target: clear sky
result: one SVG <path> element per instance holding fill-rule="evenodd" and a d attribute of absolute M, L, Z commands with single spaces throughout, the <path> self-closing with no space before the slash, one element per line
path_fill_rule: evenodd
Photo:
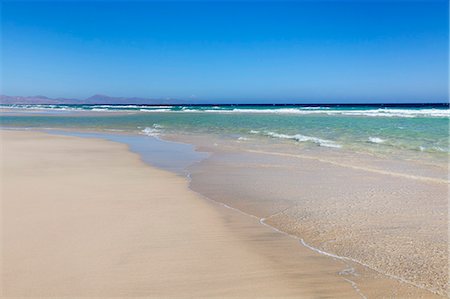
<path fill-rule="evenodd" d="M 249 1 L 245 2 L 229 1 L 170 2 L 142 1 L 120 2 L 116 1 L 72 2 L 2 1 L 2 93 L 9 95 L 44 95 L 52 97 L 84 98 L 98 93 L 114 96 L 128 96 L 189 99 L 193 101 L 236 102 L 422 102 L 448 101 L 448 85 L 449 9 L 447 0 L 407 1 L 333 1 Z"/>

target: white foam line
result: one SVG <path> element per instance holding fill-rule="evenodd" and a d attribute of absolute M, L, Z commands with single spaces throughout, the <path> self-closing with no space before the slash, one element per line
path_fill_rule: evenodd
<path fill-rule="evenodd" d="M 348 257 L 336 255 L 328 252 L 323 251 L 306 243 L 303 238 L 300 238 L 294 235 L 293 235 L 286 233 L 288 235 L 297 239 L 299 239 L 301 244 L 306 247 L 320 254 L 334 258 L 354 262 L 370 269 L 376 272 L 384 275 L 388 277 L 399 281 L 403 283 L 409 284 L 418 288 L 426 290 L 437 294 L 436 290 L 429 289 L 413 282 L 407 280 L 399 276 L 398 276 L 391 274 L 385 272 L 375 268 L 365 263 L 355 259 Z M 272 226 L 265 224 L 270 227 Z M 278 229 L 275 230 L 279 231 Z"/>
<path fill-rule="evenodd" d="M 334 258 L 342 260 L 348 260 L 352 261 L 354 260 L 345 257 L 336 255 L 331 253 L 326 252 L 314 247 L 313 247 L 305 242 L 303 238 L 299 238 L 299 239 L 303 246 L 304 246 L 320 254 Z"/>
<path fill-rule="evenodd" d="M 304 239 L 292 234 L 288 233 L 266 223 L 265 221 L 270 218 L 290 208 L 288 208 L 264 218 L 260 218 L 252 214 L 246 213 L 239 209 L 230 206 L 224 203 L 219 202 L 194 191 L 196 193 L 201 197 L 229 209 L 240 213 L 244 215 L 249 216 L 255 219 L 258 219 L 261 224 L 277 232 L 298 240 L 300 244 L 307 248 L 320 254 L 326 256 L 344 261 L 348 261 L 356 263 L 374 271 L 387 277 L 413 286 L 430 292 L 436 294 L 440 294 L 435 291 L 422 286 L 398 276 L 384 272 L 360 261 L 349 257 L 341 256 L 324 251 L 310 245 L 304 241 Z M 193 180 L 190 175 L 188 175 L 189 183 Z M 356 282 L 351 282 L 354 283 L 356 286 Z M 363 293 L 359 293 L 360 296 Z"/>
<path fill-rule="evenodd" d="M 270 218 L 283 212 L 293 207 L 292 206 L 282 210 L 265 218 L 260 218 L 252 214 L 246 213 L 239 209 L 230 206 L 224 203 L 219 202 L 211 199 L 197 192 L 201 197 L 220 205 L 228 209 L 232 210 L 249 217 L 259 220 L 260 224 L 274 231 L 295 239 L 300 240 L 300 243 L 307 248 L 326 256 L 334 258 L 341 260 L 348 260 L 347 258 L 338 256 L 333 254 L 322 251 L 307 244 L 303 239 L 296 236 L 280 230 L 277 228 L 266 223 L 265 221 Z M 345 278 L 343 279 L 351 283 L 352 287 L 362 298 L 367 299 L 367 298 L 361 291 L 355 282 Z M 351 273 L 356 276 L 358 276 L 354 268 L 347 265 L 352 269 Z M 187 175 L 189 182 L 193 181 L 190 174 Z M 337 273 L 340 275 L 345 275 L 344 270 Z"/>
<path fill-rule="evenodd" d="M 339 274 L 344 275 L 346 275 L 359 276 L 359 275 L 356 271 L 354 267 L 349 266 L 349 268 L 343 269 L 343 270 L 339 272 Z"/>
<path fill-rule="evenodd" d="M 410 118 L 419 117 L 446 118 L 450 117 L 450 113 L 449 109 L 439 109 L 435 108 L 427 109 L 401 109 L 389 108 L 345 110 L 332 109 L 328 107 L 309 107 L 287 108 L 261 109 L 239 108 L 227 109 L 229 108 L 214 107 L 204 110 L 200 110 L 190 107 L 184 107 L 180 110 L 172 110 L 173 106 L 168 106 L 164 105 L 156 106 L 126 105 L 95 105 L 89 108 L 106 108 L 112 111 L 124 111 L 130 108 L 137 109 L 136 111 L 153 112 L 196 113 L 200 113 L 243 114 L 247 113 L 256 114 L 277 114 L 300 115 L 321 114 L 335 116 L 356 116 L 379 117 L 403 117 Z M 31 110 L 35 109 L 54 110 L 83 110 L 90 111 L 85 107 L 74 107 L 63 104 L 51 105 L 44 104 L 36 105 L 19 104 L 15 105 L 3 104 L 0 108 L 15 109 L 24 109 Z"/>
<path fill-rule="evenodd" d="M 305 247 L 318 253 L 329 257 L 341 260 L 348 260 L 347 258 L 332 254 L 313 247 L 306 243 L 303 238 L 299 238 L 299 237 L 280 230 L 266 223 L 265 221 L 270 218 L 276 215 L 281 213 L 290 208 L 287 208 L 282 211 L 274 214 L 266 218 L 261 218 L 260 221 L 261 224 L 275 231 L 283 234 L 295 239 L 299 240 L 301 244 Z M 344 280 L 351 283 L 352 287 L 362 298 L 367 299 L 367 298 L 361 291 L 355 282 L 350 280 L 343 277 Z M 351 274 L 357 276 L 355 269 L 347 264 L 347 266 L 349 266 L 351 270 Z M 338 274 L 340 275 L 344 275 L 346 274 L 345 269 L 344 270 L 339 272 Z"/>
<path fill-rule="evenodd" d="M 436 294 L 439 294 L 434 290 L 428 289 L 422 286 L 416 284 L 398 276 L 390 274 L 384 272 L 374 268 L 360 261 L 348 257 L 340 256 L 330 253 L 323 251 L 308 244 L 304 240 L 304 239 L 292 234 L 283 231 L 264 222 L 268 219 L 283 212 L 292 207 L 292 206 L 282 210 L 269 216 L 265 218 L 259 218 L 259 217 L 228 205 L 212 199 L 200 193 L 195 191 L 189 188 L 194 192 L 200 197 L 229 209 L 258 220 L 263 225 L 277 232 L 288 236 L 295 239 L 299 240 L 302 245 L 318 253 L 323 255 L 341 260 L 345 260 L 355 262 L 376 272 L 384 275 L 388 277 L 413 286 L 417 287 L 417 288 L 426 290 Z M 192 178 L 191 174 L 187 170 L 186 177 L 189 186 L 192 182 Z M 247 150 L 250 152 L 276 154 L 284 155 L 280 153 L 275 153 L 252 150 Z M 159 139 L 159 138 L 152 136 L 148 137 Z M 298 156 L 296 155 L 285 154 L 296 157 Z M 333 163 L 333 162 L 324 160 L 324 162 L 328 162 Z M 179 142 L 169 141 L 176 143 L 183 143 Z M 311 159 L 315 159 L 317 158 L 309 157 Z M 349 282 L 357 284 L 349 280 Z M 316 159 L 320 161 L 322 159 Z"/>
<path fill-rule="evenodd" d="M 319 138 L 317 137 L 308 136 L 300 134 L 290 135 L 277 133 L 269 131 L 264 134 L 264 135 L 275 138 L 285 139 L 289 139 L 294 140 L 298 142 L 311 142 L 324 147 L 341 148 L 342 146 L 333 141 Z"/>
<path fill-rule="evenodd" d="M 351 280 L 346 278 L 341 278 L 344 280 L 350 283 L 353 288 L 361 297 L 361 298 L 366 299 L 368 298 L 361 292 L 361 291 L 355 282 Z"/>

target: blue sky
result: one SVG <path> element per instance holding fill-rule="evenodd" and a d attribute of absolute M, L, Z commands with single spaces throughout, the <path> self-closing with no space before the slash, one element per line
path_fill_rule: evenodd
<path fill-rule="evenodd" d="M 168 2 L 144 1 L 122 2 L 116 1 L 74 2 L 2 1 L 2 93 L 9 95 L 44 95 L 52 97 L 84 98 L 97 93 L 115 96 L 129 96 L 190 99 L 194 102 L 210 101 L 216 102 L 424 102 L 448 100 L 448 0 L 411 1 L 361 1 L 249 1 L 245 2 L 231 1 Z"/>

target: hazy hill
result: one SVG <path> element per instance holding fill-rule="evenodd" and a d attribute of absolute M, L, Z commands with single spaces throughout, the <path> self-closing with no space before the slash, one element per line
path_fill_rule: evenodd
<path fill-rule="evenodd" d="M 96 94 L 92 96 L 85 99 L 52 98 L 44 96 L 14 96 L 0 95 L 0 103 L 3 104 L 142 104 L 157 104 L 155 105 L 164 104 L 181 104 L 186 103 L 186 101 L 177 99 L 152 99 L 148 98 L 128 97 L 113 97 L 105 95 Z"/>

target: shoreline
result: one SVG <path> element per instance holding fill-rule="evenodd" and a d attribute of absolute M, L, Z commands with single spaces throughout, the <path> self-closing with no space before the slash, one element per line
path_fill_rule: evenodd
<path fill-rule="evenodd" d="M 296 258 L 297 260 L 300 256 L 303 259 L 292 261 L 291 260 L 288 264 L 289 266 L 289 263 L 293 263 L 297 265 L 302 265 L 302 263 L 310 263 L 316 259 L 320 259 L 321 260 L 319 264 L 321 265 L 322 269 L 330 268 L 333 269 L 338 269 L 333 275 L 332 273 L 334 272 L 329 272 L 329 270 L 325 271 L 326 273 L 327 271 L 331 274 L 329 274 L 322 276 L 323 274 L 321 269 L 321 275 L 318 276 L 320 277 L 316 277 L 315 278 L 314 273 L 308 273 L 311 270 L 305 271 L 309 274 L 308 275 L 314 274 L 312 276 L 314 276 L 314 280 L 318 280 L 317 279 L 321 280 L 325 279 L 326 280 L 322 282 L 324 282 L 328 279 L 332 278 L 331 282 L 334 281 L 333 286 L 326 287 L 325 290 L 327 292 L 331 292 L 331 294 L 339 294 L 334 292 L 339 292 L 338 290 L 344 291 L 344 292 L 348 294 L 346 296 L 358 295 L 361 296 L 360 291 L 356 292 L 355 286 L 358 286 L 358 290 L 363 289 L 362 293 L 365 294 L 370 294 L 379 290 L 376 289 L 379 288 L 380 284 L 381 283 L 385 285 L 389 285 L 389 287 L 385 287 L 384 291 L 391 292 L 387 289 L 392 288 L 391 291 L 395 290 L 400 288 L 400 292 L 404 292 L 404 294 L 412 294 L 421 293 L 421 291 L 417 290 L 414 288 L 407 287 L 400 283 L 393 281 L 390 279 L 375 279 L 370 275 L 372 274 L 366 275 L 368 274 L 357 274 L 363 276 L 363 278 L 354 276 L 360 281 L 357 284 L 352 280 L 351 279 L 353 276 L 343 276 L 339 273 L 343 271 L 342 266 L 339 266 L 339 261 L 337 266 L 335 261 L 334 261 L 328 257 L 322 256 L 320 254 L 316 253 L 309 249 L 305 246 L 297 246 L 301 244 L 299 244 L 298 240 L 293 242 L 292 244 L 292 241 L 282 240 L 284 239 L 284 236 L 279 236 L 282 234 L 278 233 L 275 233 L 276 236 L 272 236 L 270 239 L 272 243 L 275 239 L 277 244 L 280 240 L 284 241 L 281 242 L 288 242 L 284 245 L 292 246 L 297 249 L 295 250 Z M 255 227 L 252 229 L 257 231 L 264 230 L 261 225 L 262 224 L 267 226 L 267 224 L 262 223 L 258 220 Z M 345 285 L 340 287 L 339 286 L 336 290 L 336 283 L 340 284 L 339 283 L 339 281 L 344 281 L 348 284 L 350 284 L 351 289 L 347 289 Z M 18 133 L 21 134 L 33 135 L 38 134 L 42 134 L 46 135 L 45 133 L 41 133 L 31 132 L 20 133 L 16 131 L 12 133 L 13 135 Z M 307 288 L 301 290 L 304 296 L 309 297 Z M 261 248 L 262 250 L 263 251 L 267 251 L 267 248 L 262 248 L 259 245 L 251 250 L 256 249 L 257 249 L 258 252 Z M 235 227 L 233 230 L 235 234 L 239 235 L 243 233 L 240 230 L 240 229 L 236 231 Z M 282 264 L 286 263 L 288 259 L 285 258 L 287 257 L 282 257 Z M 275 252 L 269 250 L 270 254 L 273 259 L 273 255 L 278 251 L 276 249 Z M 215 203 L 216 207 L 218 205 L 224 205 L 213 200 L 210 200 Z M 320 294 L 320 290 L 309 290 L 309 292 L 315 293 L 319 291 Z M 50 138 L 55 138 L 57 139 L 61 136 L 49 135 L 47 136 L 53 136 Z M 104 142 L 95 139 L 91 141 L 95 143 L 102 142 Z M 423 294 L 420 295 L 427 297 L 428 295 L 432 295 L 427 292 Z M 292 270 L 292 266 L 291 264 L 288 268 L 291 272 Z M 240 218 L 236 215 L 232 216 L 228 215 L 227 217 L 236 217 Z M 245 216 L 241 221 L 245 218 L 247 222 L 249 217 Z M 199 196 L 198 199 L 201 201 L 203 196 Z M 272 230 L 276 230 L 276 228 L 266 228 Z M 5 131 L 3 129 L 2 132 L 2 137 Z M 151 167 L 147 165 L 142 165 L 145 167 Z M 109 144 L 110 143 L 112 143 L 108 141 L 104 141 Z M 227 210 L 233 211 L 231 210 L 235 208 L 231 208 Z M 277 247 L 281 246 L 278 243 L 277 246 L 275 247 Z M 239 211 L 240 213 L 244 213 L 245 212 Z M 234 212 L 230 214 L 237 214 Z M 247 234 L 246 239 L 249 238 Z M 276 254 L 278 255 L 281 253 L 279 252 Z M 223 211 L 219 213 L 224 213 L 224 211 Z M 266 241 L 263 243 L 267 243 L 267 239 Z M 305 254 L 307 258 L 305 260 Z M 279 292 L 275 294 L 279 295 Z M 250 243 L 254 242 L 256 241 L 252 241 Z M 328 284 L 329 282 L 328 282 L 324 284 Z M 289 239 L 293 239 L 291 238 L 289 237 Z M 325 268 L 323 268 L 324 266 L 325 264 Z M 301 283 L 301 279 L 299 282 Z M 198 195 L 197 193 L 196 198 Z M 281 265 L 276 264 L 279 266 Z M 230 229 L 230 227 L 227 228 Z M 73 137 L 68 137 L 71 138 Z M 297 255 L 300 254 L 299 256 Z M 312 255 L 313 257 L 310 256 Z M 319 256 L 314 256 L 317 255 Z M 351 281 L 352 283 L 349 282 Z M 304 292 L 307 291 L 306 293 Z"/>
<path fill-rule="evenodd" d="M 441 290 L 430 288 L 420 283 L 415 282 L 395 273 L 391 273 L 382 268 L 372 264 L 364 262 L 364 259 L 355 258 L 351 255 L 343 254 L 339 252 L 318 246 L 317 241 L 307 238 L 308 243 L 302 244 L 302 240 L 305 242 L 303 234 L 295 231 L 292 231 L 290 227 L 276 221 L 269 224 L 264 222 L 277 214 L 283 214 L 279 211 L 274 214 L 270 213 L 267 217 L 258 214 L 247 210 L 241 206 L 221 200 L 221 198 L 215 198 L 215 194 L 209 194 L 192 187 L 192 179 L 190 171 L 187 170 L 180 174 L 189 180 L 189 188 L 200 196 L 213 202 L 257 219 L 263 225 L 278 232 L 294 238 L 299 241 L 300 245 L 327 256 L 334 256 L 340 259 L 348 260 L 388 278 L 396 280 L 437 295 L 444 295 Z M 201 152 L 210 157 L 216 150 L 216 149 L 199 144 L 198 140 L 190 142 L 184 136 L 173 137 L 176 135 L 161 135 L 153 136 L 136 134 L 124 131 L 122 132 L 115 132 L 69 129 L 44 129 L 30 128 L 30 132 L 40 131 L 44 131 L 45 133 L 66 136 L 76 136 L 107 140 L 127 144 L 129 150 L 138 154 L 144 163 L 153 167 L 158 158 L 149 161 L 143 158 L 143 151 L 129 149 L 133 145 L 129 141 L 117 140 L 109 136 L 134 136 L 141 139 L 149 138 L 148 140 L 158 140 L 164 143 L 179 144 L 194 147 L 196 152 Z M 376 174 L 384 175 L 391 172 L 387 172 L 374 168 L 364 168 L 338 163 L 332 159 L 331 160 L 307 156 L 300 154 L 258 151 L 248 149 L 243 151 L 253 154 L 272 155 L 298 159 L 317 160 L 318 162 L 346 168 L 372 172 Z M 442 184 L 448 184 L 444 180 L 431 177 L 423 177 L 399 173 L 400 178 L 417 180 L 431 183 Z M 194 162 L 195 166 L 202 163 L 202 159 Z M 225 144 L 220 143 L 220 149 Z M 394 177 L 398 174 L 394 172 Z M 16 130 L 21 130 L 21 128 L 17 128 Z M 187 136 L 188 139 L 193 136 Z"/>
<path fill-rule="evenodd" d="M 275 211 L 277 212 L 270 212 L 272 208 L 268 205 L 266 210 L 257 208 L 255 203 L 255 208 L 250 200 L 245 203 L 230 199 L 232 198 L 244 198 L 250 196 L 242 190 L 222 193 L 222 191 L 227 189 L 227 186 L 222 186 L 219 192 L 213 188 L 204 187 L 211 182 L 203 181 L 205 177 L 203 175 L 198 181 L 196 186 L 190 186 L 196 191 L 227 207 L 233 209 L 260 220 L 261 224 L 269 227 L 274 230 L 287 235 L 300 241 L 302 245 L 315 251 L 328 256 L 351 261 L 357 263 L 361 266 L 376 272 L 390 278 L 440 296 L 447 296 L 447 292 L 446 288 L 438 287 L 434 287 L 428 284 L 412 280 L 396 273 L 391 272 L 378 264 L 373 264 L 373 261 L 365 262 L 363 259 L 355 257 L 350 254 L 346 254 L 329 248 L 328 249 L 321 246 L 317 246 L 317 240 L 311 239 L 306 244 L 304 232 L 308 232 L 308 228 L 299 232 L 291 227 L 289 222 L 285 223 L 277 221 L 270 221 L 269 219 L 282 214 L 295 206 L 290 206 Z M 283 153 L 266 151 L 244 149 L 242 148 L 238 150 L 241 154 L 246 153 L 257 154 L 271 156 L 287 157 L 293 159 L 312 161 L 346 169 L 371 173 L 382 176 L 392 176 L 393 179 L 398 179 L 411 182 L 415 181 L 427 185 L 439 186 L 448 192 L 448 180 L 443 179 L 436 177 L 421 176 L 411 175 L 407 172 L 401 173 L 385 171 L 375 168 L 356 166 L 343 164 L 339 162 L 318 157 L 306 156 L 302 154 L 294 154 L 287 152 Z M 195 173 L 195 168 L 199 168 L 203 170 L 208 169 L 211 174 L 215 174 L 215 163 L 222 168 L 221 171 L 227 173 L 225 176 L 229 178 L 239 173 L 235 172 L 228 173 L 228 170 L 224 170 L 225 163 L 228 163 L 236 159 L 227 157 L 222 161 L 223 156 L 234 155 L 234 150 L 227 149 L 227 150 L 219 150 L 218 161 L 210 163 L 206 160 L 200 162 L 193 166 Z M 197 145 L 197 148 L 207 152 L 211 147 L 204 144 L 200 145 L 198 141 L 193 143 Z M 260 164 L 261 167 L 258 171 L 258 177 L 265 176 L 259 171 L 265 168 L 271 168 L 270 164 Z M 437 201 L 441 200 L 440 193 L 436 194 L 430 193 Z M 302 217 L 296 217 L 295 226 L 303 226 L 302 222 L 297 220 Z M 248 183 L 255 176 L 249 177 L 244 176 L 242 179 Z M 436 279 L 436 273 L 428 272 L 429 277 L 435 277 L 429 279 Z M 238 166 L 241 170 L 245 168 L 245 162 Z M 441 236 L 433 230 L 431 232 L 437 237 Z M 432 261 L 436 264 L 436 260 L 432 260 L 433 256 L 427 256 Z M 221 143 L 218 147 L 221 148 L 227 143 Z M 319 227 L 314 227 L 313 230 L 322 229 Z M 242 161 L 242 156 L 236 161 Z M 380 213 L 379 211 L 373 210 L 372 212 Z M 186 141 L 186 138 L 181 138 L 182 141 Z M 198 164 L 207 164 L 198 167 Z M 248 167 L 253 167 L 251 162 Z M 217 150 L 211 151 L 217 154 Z M 278 164 L 275 169 L 281 167 Z M 230 169 L 236 166 L 231 165 Z M 420 206 L 419 202 L 415 203 Z M 418 186 L 418 190 L 422 190 Z M 420 259 L 417 261 L 425 261 Z M 173 138 L 168 139 L 173 141 Z M 241 196 L 235 197 L 239 194 Z M 326 218 L 321 220 L 327 220 Z"/>
<path fill-rule="evenodd" d="M 9 159 L 4 161 L 3 168 L 5 178 L 3 208 L 4 221 L 3 242 L 3 295 L 10 296 L 98 296 L 174 296 L 179 297 L 202 296 L 215 297 L 232 296 L 247 297 L 251 296 L 314 297 L 320 294 L 339 294 L 344 297 L 355 297 L 354 290 L 334 272 L 342 266 L 331 260 L 305 252 L 287 253 L 279 248 L 280 244 L 294 248 L 295 243 L 263 228 L 246 217 L 231 212 L 219 211 L 188 190 L 185 179 L 143 164 L 135 154 L 127 153 L 125 146 L 103 141 L 57 136 L 33 132 L 2 132 L 4 154 Z M 86 184 L 97 176 L 95 188 L 103 185 L 95 168 L 88 168 L 78 160 L 74 166 L 66 151 L 74 153 L 76 157 L 89 160 L 110 151 L 124 159 L 118 166 L 120 170 L 135 168 L 129 175 L 135 172 L 165 178 L 157 181 L 158 186 L 170 177 L 171 185 L 164 188 L 163 201 L 147 202 L 137 192 L 137 173 L 133 174 L 133 188 L 122 194 L 132 192 L 141 199 L 131 198 L 130 204 L 102 186 L 96 195 L 89 193 L 91 187 L 74 197 L 75 190 L 59 185 L 65 181 L 63 177 L 69 175 L 74 188 L 82 187 L 76 182 L 80 180 Z M 113 171 L 114 167 L 109 172 L 106 184 L 116 192 L 111 176 L 120 175 L 122 188 L 126 187 L 126 178 Z M 172 206 L 173 202 L 182 203 L 175 197 L 167 207 L 171 192 L 192 202 L 182 207 Z M 167 225 L 160 229 L 151 225 L 154 216 Z M 103 157 L 106 164 L 98 165 L 97 169 L 109 168 L 113 160 Z M 126 217 L 129 212 L 139 219 L 138 224 L 134 219 L 122 220 L 116 216 Z M 33 193 L 13 187 L 24 182 Z M 23 155 L 30 150 L 39 151 L 32 158 Z M 170 216 L 172 209 L 179 210 L 177 218 Z M 266 246 L 261 253 L 258 249 L 262 241 Z M 81 178 L 80 168 L 90 179 Z M 55 156 L 61 156 L 62 160 L 55 165 Z M 186 220 L 195 230 L 186 229 Z M 92 198 L 88 201 L 82 199 L 81 194 Z M 153 212 L 144 206 L 162 210 Z M 96 202 L 95 196 L 102 196 L 100 202 Z M 48 165 L 40 169 L 43 160 Z M 68 247 L 62 241 L 68 241 L 72 245 Z M 147 195 L 155 196 L 156 189 Z M 310 265 L 302 270 L 301 264 Z M 185 244 L 186 233 L 190 236 Z M 65 165 L 61 173 L 60 164 Z M 66 197 L 61 199 L 59 191 Z M 320 288 L 314 281 L 321 282 Z M 274 262 L 274 258 L 284 263 Z M 310 270 L 316 266 L 320 270 Z M 114 208 L 118 203 L 120 210 Z M 50 186 L 49 177 L 53 180 Z"/>

